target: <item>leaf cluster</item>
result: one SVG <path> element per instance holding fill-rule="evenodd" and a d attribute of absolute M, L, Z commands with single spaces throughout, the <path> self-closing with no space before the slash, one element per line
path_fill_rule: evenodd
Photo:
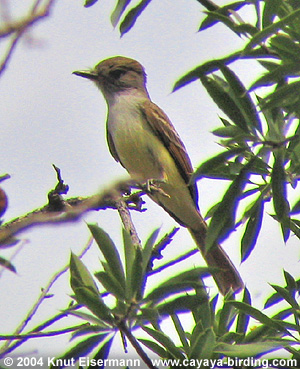
<path fill-rule="evenodd" d="M 219 23 L 228 28 L 237 36 L 245 40 L 245 46 L 240 50 L 223 58 L 206 62 L 183 76 L 174 86 L 176 90 L 195 80 L 199 80 L 223 114 L 220 119 L 222 125 L 212 133 L 219 138 L 224 151 L 200 165 L 195 172 L 193 180 L 197 181 L 204 177 L 229 181 L 230 184 L 221 201 L 210 209 L 208 216 L 211 220 L 208 232 L 207 250 L 211 247 L 216 240 L 222 240 L 239 227 L 243 227 L 243 235 L 241 241 L 241 257 L 243 262 L 250 255 L 256 244 L 261 228 L 267 201 L 273 205 L 273 218 L 280 224 L 284 242 L 289 239 L 291 232 L 299 238 L 299 220 L 294 216 L 299 213 L 299 199 L 294 205 L 290 205 L 295 198 L 300 173 L 299 162 L 300 136 L 300 96 L 299 92 L 300 80 L 300 3 L 293 1 L 239 1 L 205 12 L 206 16 L 199 27 L 200 32 Z M 234 71 L 234 62 L 246 60 L 255 61 L 263 69 L 263 73 L 247 88 Z M 245 22 L 239 14 L 244 8 L 248 10 L 253 9 L 257 18 L 251 23 Z"/>
<path fill-rule="evenodd" d="M 136 22 L 137 19 L 147 7 L 150 4 L 151 0 L 140 0 L 137 5 L 132 6 L 128 11 L 128 9 L 131 2 L 132 4 L 132 0 L 117 0 L 115 8 L 111 15 L 111 24 L 115 27 L 119 24 L 119 30 L 122 37 L 125 33 L 129 32 Z M 85 0 L 84 7 L 90 7 L 95 4 L 99 0 Z"/>
<path fill-rule="evenodd" d="M 245 289 L 242 301 L 236 301 L 234 295 L 228 293 L 223 302 L 218 302 L 218 295 L 210 299 L 201 278 L 211 271 L 207 268 L 199 268 L 183 271 L 149 289 L 147 287 L 153 273 L 149 268 L 149 262 L 158 234 L 158 229 L 152 233 L 142 248 L 134 246 L 127 232 L 123 230 L 124 263 L 116 246 L 107 233 L 96 225 L 88 225 L 104 259 L 101 271 L 92 276 L 79 258 L 72 254 L 70 262 L 71 284 L 76 302 L 81 305 L 81 309 L 71 307 L 66 312 L 87 322 L 73 334 L 73 339 L 83 339 L 64 354 L 63 359 L 72 358 L 76 360 L 81 356 L 91 354 L 94 360 L 105 360 L 108 356 L 112 343 L 117 332 L 121 332 L 126 352 L 127 338 L 139 354 L 144 352 L 144 347 L 150 350 L 162 359 L 178 360 L 176 365 L 169 367 L 175 367 L 187 359 L 191 364 L 197 360 L 215 360 L 222 364 L 226 357 L 260 357 L 264 354 L 279 349 L 284 349 L 292 353 L 295 360 L 300 359 L 300 353 L 293 347 L 299 343 L 294 334 L 299 334 L 299 306 L 296 300 L 296 292 L 299 288 L 300 281 L 296 281 L 285 271 L 286 286 L 282 287 L 273 285 L 274 293 L 266 302 L 265 309 L 283 302 L 288 306 L 271 318 L 251 305 L 251 297 L 249 291 Z M 175 334 L 171 335 L 162 328 L 162 324 L 167 318 L 173 326 Z M 192 327 L 186 328 L 184 315 L 191 314 L 193 321 Z M 250 326 L 251 319 L 256 321 L 255 327 Z M 139 337 L 143 332 L 146 337 Z"/>

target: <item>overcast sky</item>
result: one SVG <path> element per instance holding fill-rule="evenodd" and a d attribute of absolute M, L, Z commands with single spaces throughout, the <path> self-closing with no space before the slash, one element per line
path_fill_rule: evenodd
<path fill-rule="evenodd" d="M 232 36 L 224 27 L 219 26 L 202 33 L 197 32 L 204 10 L 197 1 L 175 0 L 153 1 L 139 19 L 133 29 L 121 38 L 117 29 L 113 29 L 109 20 L 115 1 L 100 1 L 93 7 L 85 10 L 80 1 L 58 1 L 50 17 L 37 25 L 18 47 L 5 73 L 1 78 L 1 97 L 0 101 L 1 125 L 0 143 L 2 151 L 1 174 L 9 173 L 12 177 L 2 185 L 9 197 L 9 208 L 5 216 L 6 221 L 45 204 L 48 192 L 56 183 L 52 162 L 61 169 L 63 178 L 70 187 L 69 196 L 84 196 L 92 194 L 127 174 L 110 155 L 106 146 L 104 125 L 106 113 L 105 103 L 99 91 L 88 81 L 72 75 L 72 71 L 92 67 L 101 60 L 116 55 L 122 55 L 137 59 L 145 66 L 148 76 L 148 89 L 153 101 L 163 108 L 173 122 L 186 145 L 194 167 L 221 149 L 211 131 L 219 125 L 218 110 L 199 83 L 195 82 L 172 94 L 172 87 L 177 79 L 192 68 L 211 58 L 223 56 L 242 46 L 244 41 Z M 68 263 L 70 250 L 78 254 L 88 239 L 89 234 L 84 221 L 75 224 L 35 229 L 22 234 L 21 238 L 28 241 L 14 261 L 18 274 L 6 272 L 1 275 L 0 293 L 1 333 L 11 333 L 21 321 L 53 273 Z M 297 240 L 293 237 L 287 245 L 283 244 L 278 224 L 269 217 L 265 223 L 255 251 L 246 263 L 240 266 L 239 234 L 230 238 L 225 244 L 226 249 L 239 269 L 258 306 L 261 302 L 260 297 L 271 290 L 267 283 L 282 283 L 282 266 L 297 278 L 298 260 Z M 162 235 L 176 224 L 158 206 L 147 201 L 148 212 L 133 215 L 140 237 L 144 240 L 155 227 L 162 227 Z M 32 326 L 67 305 L 69 292 L 68 275 L 56 285 L 54 299 L 48 299 Z M 228 183 L 204 180 L 199 183 L 200 206 L 204 213 L 218 200 Z M 121 224 L 115 211 L 104 211 L 87 216 L 86 220 L 99 223 L 120 245 Z M 179 254 L 193 247 L 193 242 L 186 230 L 181 230 L 170 249 L 166 251 L 166 257 Z M 234 67 L 247 85 L 259 71 L 255 65 L 240 62 Z M 94 272 L 99 268 L 98 249 L 94 248 L 83 260 Z M 21 15 L 31 1 L 24 1 L 12 11 Z M 30 341 L 21 351 L 35 349 L 36 342 Z M 198 256 L 189 263 L 203 264 L 202 257 Z M 53 341 L 51 345 L 54 353 L 58 353 L 59 347 Z M 13 250 L 9 250 L 0 254 L 7 257 Z M 41 350 L 47 352 L 47 348 L 41 343 Z"/>

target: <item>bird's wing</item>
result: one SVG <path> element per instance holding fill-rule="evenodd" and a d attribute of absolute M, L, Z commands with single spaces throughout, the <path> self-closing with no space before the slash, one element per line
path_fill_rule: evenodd
<path fill-rule="evenodd" d="M 108 129 L 106 131 L 107 141 L 109 149 L 110 152 L 113 157 L 116 161 L 121 163 L 114 144 L 112 137 Z"/>
<path fill-rule="evenodd" d="M 192 164 L 188 155 L 185 147 L 179 136 L 171 122 L 165 113 L 155 104 L 149 100 L 146 100 L 141 106 L 142 113 L 153 131 L 159 138 L 164 144 L 167 149 L 170 153 L 172 157 L 175 162 L 180 174 L 188 186 L 196 205 L 198 198 L 197 189 L 195 185 L 190 183 L 190 179 L 193 172 Z"/>

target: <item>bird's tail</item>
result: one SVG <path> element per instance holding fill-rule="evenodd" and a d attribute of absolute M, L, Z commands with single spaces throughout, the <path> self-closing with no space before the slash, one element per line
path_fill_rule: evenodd
<path fill-rule="evenodd" d="M 206 253 L 204 252 L 205 246 L 205 239 L 207 226 L 203 220 L 202 226 L 196 230 L 189 228 L 189 231 L 191 234 L 201 252 L 202 255 L 206 262 L 209 267 L 216 267 L 221 270 L 213 274 L 213 277 L 217 285 L 220 292 L 224 295 L 231 290 L 235 292 L 241 290 L 244 286 L 243 282 L 239 273 L 222 247 L 218 244 L 213 247 Z"/>

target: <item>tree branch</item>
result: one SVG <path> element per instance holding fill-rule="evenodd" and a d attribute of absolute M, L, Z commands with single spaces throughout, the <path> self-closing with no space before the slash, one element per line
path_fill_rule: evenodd
<path fill-rule="evenodd" d="M 121 321 L 118 326 L 123 335 L 129 340 L 131 344 L 134 348 L 138 354 L 147 366 L 148 368 L 153 369 L 159 369 L 153 365 L 151 360 L 142 348 L 139 343 L 133 335 L 126 325 L 124 321 Z"/>
<path fill-rule="evenodd" d="M 28 228 L 39 225 L 48 224 L 71 222 L 78 220 L 87 212 L 93 210 L 101 210 L 109 208 L 119 209 L 115 199 L 120 199 L 123 185 L 131 186 L 132 180 L 116 183 L 111 189 L 102 191 L 103 192 L 85 198 L 79 197 L 71 198 L 64 200 L 60 195 L 60 191 L 57 195 L 49 193 L 49 202 L 48 204 L 25 215 L 3 224 L 0 228 L 0 245 L 8 241 L 15 235 Z M 135 194 L 131 196 L 125 197 L 125 201 L 129 204 L 131 209 L 142 211 L 140 204 L 136 202 L 136 196 Z"/>
<path fill-rule="evenodd" d="M 39 5 L 40 7 L 41 0 L 36 0 L 28 16 L 23 19 L 9 23 L 4 26 L 0 29 L 0 38 L 8 37 L 8 36 L 12 35 L 12 39 L 4 57 L 0 65 L 0 75 L 3 73 L 8 64 L 15 49 L 23 34 L 31 27 L 36 23 L 49 15 L 50 11 L 56 0 L 48 0 L 42 9 L 38 11 Z"/>
<path fill-rule="evenodd" d="M 119 198 L 115 200 L 116 206 L 125 229 L 129 234 L 131 238 L 133 245 L 141 248 L 141 242 L 139 238 L 135 227 L 132 220 L 130 213 L 128 209 L 128 206 L 124 200 L 124 199 L 119 196 Z"/>
<path fill-rule="evenodd" d="M 56 336 L 76 331 L 85 327 L 86 327 L 91 325 L 89 323 L 82 324 L 75 326 L 66 328 L 58 330 L 41 333 L 39 332 L 35 332 L 27 334 L 11 335 L 0 335 L 0 340 L 25 340 L 34 338 L 38 338 Z"/>

